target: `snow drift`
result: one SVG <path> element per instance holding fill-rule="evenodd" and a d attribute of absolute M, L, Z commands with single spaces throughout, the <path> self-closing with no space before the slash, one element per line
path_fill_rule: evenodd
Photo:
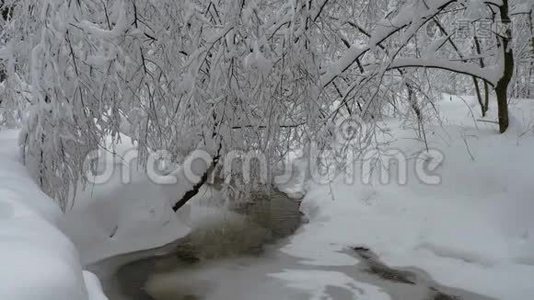
<path fill-rule="evenodd" d="M 83 271 L 76 249 L 70 241 L 57 227 L 57 223 L 61 216 L 61 212 L 57 205 L 50 198 L 43 194 L 26 172 L 25 168 L 19 161 L 19 153 L 17 147 L 17 131 L 1 131 L 0 136 L 0 286 L 0 299 L 19 300 L 102 300 L 107 299 L 102 293 L 98 279 L 91 272 Z"/>

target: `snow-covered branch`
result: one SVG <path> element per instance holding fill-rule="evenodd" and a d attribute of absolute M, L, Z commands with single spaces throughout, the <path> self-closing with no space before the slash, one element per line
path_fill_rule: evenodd
<path fill-rule="evenodd" d="M 440 69 L 462 74 L 476 77 L 489 83 L 490 85 L 495 86 L 500 78 L 500 74 L 490 67 L 483 68 L 476 64 L 472 63 L 457 62 L 444 59 L 434 58 L 397 58 L 386 68 L 389 70 L 407 68 L 420 68 L 418 67 Z"/>

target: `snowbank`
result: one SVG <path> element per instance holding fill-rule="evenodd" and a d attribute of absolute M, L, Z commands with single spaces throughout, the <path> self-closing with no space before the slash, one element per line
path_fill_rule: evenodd
<path fill-rule="evenodd" d="M 440 111 L 443 115 L 445 125 L 426 128 L 429 146 L 443 153 L 444 160 L 432 174 L 441 176 L 441 183 L 434 185 L 422 184 L 414 172 L 415 159 L 425 146 L 414 140 L 415 133 L 392 121 L 388 123 L 392 128 L 390 149 L 400 149 L 408 159 L 407 184 L 396 184 L 397 168 L 392 166 L 389 170 L 393 183 L 381 185 L 375 177 L 372 184 L 362 184 L 360 175 L 353 184 L 346 183 L 343 177 L 329 185 L 311 184 L 301 207 L 310 220 L 282 251 L 300 258 L 304 264 L 327 266 L 353 265 L 358 263 L 357 257 L 348 254 L 349 247 L 366 246 L 376 252 L 385 263 L 393 267 L 418 267 L 426 271 L 439 283 L 499 299 L 516 300 L 530 299 L 534 293 L 534 217 L 534 159 L 531 152 L 534 147 L 534 100 L 518 100 L 511 104 L 512 125 L 506 134 L 498 135 L 497 124 L 473 120 L 479 114 L 474 99 L 446 96 L 440 104 Z M 494 114 L 485 120 L 497 120 Z"/>
<path fill-rule="evenodd" d="M 0 138 L 0 299 L 19 300 L 100 300 L 107 299 L 102 292 L 97 278 L 92 274 L 82 270 L 77 251 L 73 245 L 63 233 L 57 229 L 56 224 L 61 216 L 60 210 L 52 200 L 42 193 L 27 174 L 25 168 L 19 161 L 19 152 L 17 146 L 17 131 L 0 131 Z"/>
<path fill-rule="evenodd" d="M 83 264 L 87 265 L 109 257 L 121 254 L 159 247 L 176 240 L 188 234 L 190 230 L 189 226 L 182 221 L 187 217 L 188 211 L 185 207 L 175 214 L 172 209 L 172 205 L 187 186 L 188 181 L 179 178 L 176 184 L 157 184 L 152 181 L 136 162 L 137 150 L 128 137 L 122 137 L 122 141 L 114 146 L 115 155 L 108 155 L 100 164 L 106 165 L 107 170 L 111 171 L 109 179 L 104 182 L 90 185 L 84 189 L 80 189 L 73 206 L 65 215 L 60 222 L 60 228 L 74 243 L 78 249 Z M 180 168 L 172 175 L 179 177 Z"/>

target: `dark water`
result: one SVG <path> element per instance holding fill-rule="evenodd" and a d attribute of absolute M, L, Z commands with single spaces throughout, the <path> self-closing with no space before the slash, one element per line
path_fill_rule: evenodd
<path fill-rule="evenodd" d="M 347 253 L 356 257 L 361 261 L 357 266 L 348 266 L 334 267 L 305 265 L 295 258 L 280 251 L 286 241 L 299 227 L 303 221 L 298 202 L 280 193 L 256 195 L 250 202 L 237 205 L 233 209 L 240 217 L 194 229 L 189 236 L 163 247 L 114 257 L 98 263 L 90 267 L 102 280 L 105 292 L 111 300 L 142 300 L 249 299 L 265 300 L 278 299 L 309 299 L 310 295 L 304 291 L 289 287 L 286 282 L 268 275 L 281 272 L 286 269 L 316 272 L 335 272 L 343 274 L 357 281 L 379 287 L 393 299 L 406 300 L 486 300 L 490 298 L 437 284 L 423 271 L 415 268 L 393 269 L 380 262 L 379 258 L 369 249 L 363 247 L 346 249 Z M 333 299 L 357 299 L 353 292 L 338 286 L 327 286 L 326 293 Z"/>
<path fill-rule="evenodd" d="M 299 208 L 299 201 L 292 199 L 277 191 L 266 194 L 254 194 L 249 201 L 233 205 L 232 210 L 238 217 L 231 216 L 221 224 L 212 224 L 194 229 L 189 235 L 164 247 L 122 255 L 104 260 L 88 267 L 88 269 L 96 273 L 101 279 L 104 289 L 110 300 L 126 299 L 131 300 L 155 300 L 145 289 L 145 285 L 151 274 L 155 274 L 175 270 L 192 270 L 200 268 L 208 262 L 243 257 L 250 257 L 256 259 L 265 252 L 265 248 L 293 234 L 299 227 L 303 220 Z M 172 299 L 199 299 L 192 293 L 184 292 L 184 295 L 174 295 Z M 198 283 L 199 289 L 203 289 L 202 283 Z"/>

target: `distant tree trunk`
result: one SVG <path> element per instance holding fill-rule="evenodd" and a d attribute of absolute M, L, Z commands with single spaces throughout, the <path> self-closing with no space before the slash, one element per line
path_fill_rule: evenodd
<path fill-rule="evenodd" d="M 482 117 L 486 116 L 486 114 L 489 108 L 489 87 L 488 83 L 484 81 L 484 99 L 482 99 L 482 98 L 478 83 L 477 78 L 473 77 L 477 94 L 478 100 L 481 107 Z M 480 66 L 483 68 L 485 67 L 484 59 L 482 55 L 481 46 L 478 37 L 475 35 L 474 37 L 475 47 L 477 54 L 477 55 L 481 56 L 481 57 L 479 61 Z"/>
<path fill-rule="evenodd" d="M 484 104 L 484 100 L 483 100 L 479 85 L 478 80 L 477 78 L 473 78 L 477 99 L 479 103 L 481 110 L 482 117 L 485 117 L 486 113 L 486 110 Z"/>
<path fill-rule="evenodd" d="M 502 76 L 495 88 L 498 105 L 498 120 L 500 133 L 504 133 L 507 129 L 509 125 L 508 106 L 508 88 L 513 76 L 514 68 L 514 60 L 513 51 L 511 47 L 512 30 L 509 12 L 508 0 L 503 0 L 503 5 L 499 7 L 501 23 L 507 26 L 506 31 L 497 37 L 499 45 L 499 48 L 502 52 L 503 57 L 504 71 Z"/>
<path fill-rule="evenodd" d="M 485 92 L 484 99 L 484 109 L 486 113 L 489 109 L 489 100 L 490 88 L 488 83 L 486 82 L 484 82 L 484 94 Z"/>
<path fill-rule="evenodd" d="M 423 118 L 421 110 L 417 101 L 416 96 L 411 85 L 408 83 L 406 83 L 406 85 L 408 92 L 408 100 L 410 104 L 411 107 L 416 115 L 419 124 L 422 124 L 423 120 Z"/>
<path fill-rule="evenodd" d="M 534 77 L 533 79 L 534 71 L 534 26 L 533 17 L 533 13 L 532 9 L 529 13 L 528 23 L 529 22 L 531 36 L 530 41 L 530 51 L 531 49 L 530 58 L 531 62 L 530 60 L 529 76 L 527 84 L 527 97 L 530 98 L 532 94 L 532 85 L 534 85 Z"/>
<path fill-rule="evenodd" d="M 3 0 L 1 0 L 0 3 L 0 13 L 1 15 L 3 20 L 6 21 L 12 17 L 13 9 L 10 7 L 5 5 Z M 0 67 L 0 82 L 2 82 L 6 80 L 7 78 L 7 76 L 5 68 L 2 64 Z"/>
<path fill-rule="evenodd" d="M 526 94 L 527 98 L 531 98 L 532 94 L 532 90 L 534 83 L 534 54 L 533 52 L 530 64 L 527 82 L 527 89 Z M 534 46 L 533 44 L 533 48 L 534 50 Z"/>
<path fill-rule="evenodd" d="M 2 0 L 0 2 L 0 13 L 3 19 L 7 21 L 7 20 L 11 18 L 13 14 L 13 7 L 5 5 L 4 1 Z"/>

